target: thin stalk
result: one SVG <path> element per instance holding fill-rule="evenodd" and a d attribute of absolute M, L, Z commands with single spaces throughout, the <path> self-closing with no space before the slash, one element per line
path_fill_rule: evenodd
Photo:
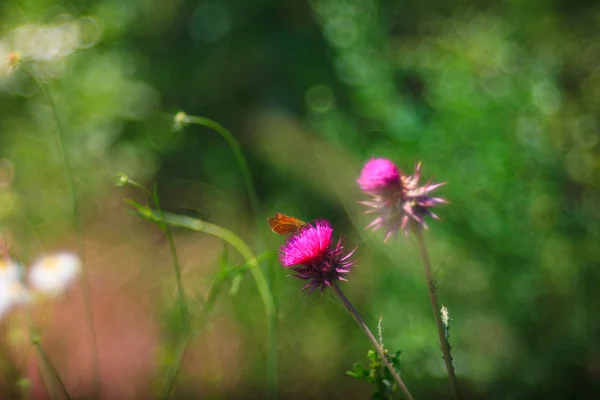
<path fill-rule="evenodd" d="M 181 336 L 177 345 L 175 353 L 175 358 L 166 374 L 167 376 L 165 387 L 161 399 L 167 400 L 170 398 L 177 379 L 181 364 L 186 351 L 191 341 L 192 337 L 191 333 L 188 332 Z M 209 312 L 211 310 L 223 280 L 216 280 L 212 285 L 199 317 L 200 321 L 200 328 L 202 328 Z"/>
<path fill-rule="evenodd" d="M 392 375 L 401 390 L 408 400 L 413 400 L 412 396 L 398 373 L 388 360 L 384 350 L 378 341 L 372 333 L 358 312 L 344 294 L 337 284 L 338 283 L 333 282 L 332 287 L 338 298 L 344 305 L 376 349 L 382 361 L 386 366 Z"/>
<path fill-rule="evenodd" d="M 160 216 L 158 223 L 161 228 L 165 233 L 168 239 L 176 277 L 176 282 L 181 308 L 182 316 L 186 321 L 187 302 L 183 286 L 181 272 L 181 268 L 172 234 L 164 219 L 164 215 L 157 192 L 156 187 L 155 188 L 152 196 L 155 206 L 156 206 Z"/>
<path fill-rule="evenodd" d="M 221 135 L 227 142 L 231 148 L 237 160 L 241 170 L 243 180 L 245 184 L 251 206 L 257 220 L 262 214 L 260 204 L 253 181 L 249 165 L 245 157 L 240 144 L 232 133 L 226 128 L 220 124 L 214 121 L 204 117 L 186 115 L 186 122 L 191 123 L 209 128 Z"/>
<path fill-rule="evenodd" d="M 191 340 L 191 335 L 188 333 L 182 335 L 177 345 L 175 353 L 175 359 L 166 373 L 167 377 L 164 392 L 160 398 L 166 400 L 170 398 L 173 391 L 180 367 L 183 360 L 183 357 Z"/>
<path fill-rule="evenodd" d="M 96 397 L 101 397 L 100 392 L 100 370 L 98 354 L 96 333 L 94 323 L 89 277 L 83 241 L 83 231 L 79 211 L 77 197 L 77 190 L 65 140 L 64 130 L 61 123 L 55 103 L 48 89 L 29 71 L 25 70 L 29 77 L 39 88 L 47 100 L 52 110 L 57 128 L 57 137 L 66 172 L 70 194 L 74 228 L 77 234 L 77 247 L 82 263 L 82 277 L 85 308 L 86 310 L 86 322 L 90 331 L 91 342 L 92 346 L 92 367 L 94 379 L 94 384 Z"/>
<path fill-rule="evenodd" d="M 0 375 L 2 379 L 2 383 L 0 386 L 0 392 L 2 392 L 6 398 L 12 399 L 13 398 L 17 398 L 18 394 L 17 391 L 23 393 L 23 385 L 20 383 L 24 380 L 18 380 L 21 376 L 21 371 L 17 366 L 13 356 L 9 349 L 9 344 L 7 338 L 9 330 L 8 324 L 0 324 Z M 18 383 L 15 386 L 14 383 Z"/>
<path fill-rule="evenodd" d="M 260 204 L 248 162 L 243 152 L 240 144 L 232 133 L 222 125 L 210 119 L 203 117 L 189 115 L 185 114 L 185 122 L 194 124 L 206 127 L 216 132 L 224 138 L 232 150 L 236 158 L 240 168 L 247 193 L 258 227 L 264 222 L 261 220 L 262 214 Z M 276 388 L 277 382 L 277 343 L 278 339 L 277 324 L 274 323 L 269 325 L 268 338 L 268 364 L 267 368 L 269 375 L 270 398 L 277 398 Z M 270 278 L 266 281 L 270 282 L 271 289 L 273 290 L 275 279 L 276 264 L 269 263 L 269 265 L 273 264 L 270 269 L 271 273 Z M 258 240 L 260 247 L 264 249 L 265 241 L 259 228 L 259 230 Z M 277 321 L 277 304 L 273 302 L 275 308 L 273 318 Z"/>
<path fill-rule="evenodd" d="M 42 362 L 38 361 L 37 367 L 37 371 L 39 375 L 41 382 L 45 388 L 47 393 L 50 400 L 60 400 L 55 383 L 55 382 L 51 373 L 45 366 Z M 39 360 L 39 356 L 36 352 L 37 359 Z"/>
<path fill-rule="evenodd" d="M 43 349 L 41 345 L 38 340 L 33 340 L 32 342 L 37 351 L 40 358 L 45 367 L 50 373 L 59 385 L 64 396 L 66 400 L 71 400 L 67 390 L 57 370 Z"/>
<path fill-rule="evenodd" d="M 276 389 L 277 378 L 276 373 L 276 369 L 277 355 L 275 346 L 277 329 L 276 306 L 267 280 L 263 271 L 260 267 L 258 260 L 246 243 L 238 236 L 234 233 L 217 225 L 206 222 L 199 219 L 186 216 L 169 213 L 164 213 L 160 215 L 153 211 L 147 210 L 139 214 L 154 221 L 162 219 L 168 224 L 181 227 L 200 232 L 206 233 L 219 238 L 227 242 L 241 254 L 249 268 L 256 285 L 264 307 L 267 319 L 267 342 L 269 345 L 269 350 L 267 360 L 270 397 L 274 398 L 277 396 Z"/>
<path fill-rule="evenodd" d="M 219 226 L 196 218 L 165 212 L 163 217 L 167 224 L 173 225 L 208 234 L 219 238 L 229 243 L 241 254 L 248 266 L 257 286 L 258 291 L 264 306 L 266 315 L 270 316 L 274 314 L 274 301 L 263 271 L 259 267 L 258 260 L 243 240 L 233 232 Z M 140 212 L 140 215 L 155 221 L 162 217 L 155 212 L 147 209 L 145 212 Z"/>
<path fill-rule="evenodd" d="M 28 381 L 25 381 L 21 380 L 19 385 L 21 394 L 21 400 L 29 400 L 30 390 L 30 386 Z"/>
<path fill-rule="evenodd" d="M 439 303 L 437 297 L 436 290 L 434 286 L 434 280 L 428 255 L 422 234 L 422 227 L 415 227 L 413 230 L 416 236 L 420 254 L 423 263 L 427 284 L 428 292 L 437 329 L 443 356 L 450 384 L 451 390 L 455 399 L 459 400 L 460 398 L 458 387 L 451 356 L 450 347 L 445 335 L 444 328 L 440 313 Z"/>
<path fill-rule="evenodd" d="M 167 380 L 163 394 L 161 398 L 166 400 L 170 398 L 175 384 L 183 357 L 191 339 L 191 335 L 189 327 L 189 322 L 187 312 L 187 298 L 183 287 L 180 263 L 172 234 L 164 219 L 164 213 L 162 209 L 157 191 L 156 185 L 151 193 L 141 184 L 133 180 L 128 180 L 128 183 L 140 189 L 152 199 L 158 211 L 159 218 L 155 221 L 168 238 L 169 245 L 173 263 L 176 280 L 176 284 L 181 315 L 185 325 L 185 331 L 181 336 L 177 345 L 174 360 L 166 374 Z M 203 312 L 206 308 L 206 304 L 204 304 Z"/>
<path fill-rule="evenodd" d="M 176 282 L 181 314 L 185 325 L 186 332 L 180 337 L 179 342 L 176 348 L 175 359 L 167 373 L 167 384 L 162 398 L 168 400 L 172 393 L 184 355 L 191 340 L 191 336 L 188 325 L 187 304 L 187 300 L 183 286 L 182 280 L 180 263 L 171 231 L 165 222 L 164 215 L 160 202 L 156 186 L 151 196 L 158 211 L 160 216 L 159 225 L 168 238 L 176 278 Z"/>
<path fill-rule="evenodd" d="M 167 236 L 174 267 L 176 278 L 176 284 L 179 297 L 182 303 L 186 303 L 187 299 L 184 290 L 182 281 L 181 268 L 177 252 L 172 234 L 164 219 L 164 213 L 162 209 L 156 186 L 152 193 L 139 183 L 128 178 L 128 183 L 143 191 L 147 196 L 151 198 L 158 211 L 160 218 L 155 221 Z"/>

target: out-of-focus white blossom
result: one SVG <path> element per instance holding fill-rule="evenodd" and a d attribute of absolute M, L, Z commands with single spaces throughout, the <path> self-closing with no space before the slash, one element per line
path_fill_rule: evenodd
<path fill-rule="evenodd" d="M 79 30 L 79 26 L 75 23 L 69 22 L 56 25 L 47 25 L 29 24 L 21 26 L 13 30 L 10 36 L 14 48 L 20 51 L 24 58 L 35 61 L 46 61 L 67 56 L 78 48 L 80 39 Z"/>
<path fill-rule="evenodd" d="M 21 62 L 28 63 L 36 76 L 42 79 L 59 75 L 66 69 L 64 58 L 78 49 L 90 47 L 98 41 L 101 35 L 101 31 L 95 18 L 89 17 L 78 19 L 66 15 L 61 17 L 60 22 L 49 24 L 27 24 L 17 27 L 8 33 L 5 37 L 0 39 L 0 81 L 9 76 Z"/>
<path fill-rule="evenodd" d="M 0 259 L 0 320 L 13 308 L 19 305 L 28 304 L 32 299 L 32 292 L 38 292 L 44 294 L 55 295 L 61 293 L 79 274 L 81 267 L 80 259 L 76 254 L 68 252 L 60 252 L 41 256 L 29 268 L 27 288 L 21 281 L 22 271 L 20 265 L 9 259 Z"/>
<path fill-rule="evenodd" d="M 19 62 L 21 58 L 21 54 L 17 51 L 9 44 L 5 41 L 0 41 L 0 80 L 8 76 L 9 76 Z"/>
<path fill-rule="evenodd" d="M 17 279 L 12 280 L 0 280 L 0 320 L 14 307 L 21 305 L 28 304 L 31 299 L 31 295 L 27 288 Z"/>
<path fill-rule="evenodd" d="M 0 259 L 0 283 L 6 282 L 10 282 L 19 280 L 21 276 L 21 268 L 18 264 L 11 260 L 7 259 Z"/>
<path fill-rule="evenodd" d="M 28 281 L 31 289 L 46 294 L 54 295 L 62 292 L 70 283 L 74 281 L 81 269 L 81 262 L 79 258 L 76 254 L 68 252 L 60 252 L 52 254 L 46 255 L 39 258 L 31 265 L 28 277 Z"/>

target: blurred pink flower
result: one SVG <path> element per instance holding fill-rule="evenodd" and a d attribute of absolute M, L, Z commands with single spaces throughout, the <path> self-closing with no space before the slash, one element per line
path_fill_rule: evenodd
<path fill-rule="evenodd" d="M 439 204 L 448 202 L 442 198 L 429 196 L 429 193 L 446 183 L 431 184 L 431 180 L 424 185 L 419 186 L 421 162 L 417 164 L 413 175 L 400 175 L 397 183 L 392 179 L 394 175 L 392 171 L 399 171 L 392 162 L 386 159 L 374 159 L 366 163 L 357 182 L 362 190 L 372 196 L 371 200 L 359 202 L 370 208 L 365 212 L 375 214 L 375 218 L 367 227 L 375 231 L 384 227 L 385 233 L 385 243 L 402 229 L 407 236 L 411 225 L 416 223 L 426 229 L 425 217 L 430 216 L 436 219 L 440 218 L 430 210 Z M 389 173 L 386 180 L 386 170 Z M 383 184 L 390 181 L 388 185 Z"/>
<path fill-rule="evenodd" d="M 289 267 L 296 272 L 295 277 L 309 281 L 302 290 L 309 289 L 309 293 L 320 286 L 322 291 L 336 280 L 346 280 L 343 275 L 348 274 L 355 263 L 350 258 L 354 250 L 345 256 L 342 238 L 338 241 L 336 245 L 332 247 L 332 236 L 333 230 L 329 222 L 325 220 L 317 220 L 314 224 L 310 224 L 296 234 L 290 237 L 280 249 L 280 259 L 282 266 Z"/>
<path fill-rule="evenodd" d="M 368 161 L 363 168 L 360 176 L 357 180 L 359 187 L 364 191 L 370 194 L 376 195 L 398 190 L 401 188 L 401 182 L 400 178 L 401 174 L 397 167 L 390 160 L 383 158 L 375 158 Z"/>

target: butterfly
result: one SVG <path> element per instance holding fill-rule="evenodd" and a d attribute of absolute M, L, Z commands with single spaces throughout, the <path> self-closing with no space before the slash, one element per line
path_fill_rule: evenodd
<path fill-rule="evenodd" d="M 268 218 L 267 222 L 272 230 L 274 232 L 280 235 L 283 235 L 291 233 L 295 233 L 307 225 L 307 223 L 298 219 L 279 213 L 275 213 L 274 217 Z"/>

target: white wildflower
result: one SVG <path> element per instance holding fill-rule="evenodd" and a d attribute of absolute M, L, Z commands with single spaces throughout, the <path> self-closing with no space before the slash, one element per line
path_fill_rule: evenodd
<path fill-rule="evenodd" d="M 31 299 L 31 295 L 22 283 L 17 279 L 12 280 L 0 280 L 0 319 L 2 319 L 13 307 L 29 303 Z"/>
<path fill-rule="evenodd" d="M 8 77 L 13 71 L 19 62 L 21 58 L 21 54 L 13 48 L 5 41 L 0 41 L 0 79 Z"/>
<path fill-rule="evenodd" d="M 21 275 L 21 268 L 18 264 L 11 260 L 7 259 L 0 259 L 0 283 L 5 283 L 9 282 L 9 283 L 20 279 Z"/>
<path fill-rule="evenodd" d="M 17 48 L 29 59 L 37 61 L 46 61 L 63 57 L 73 52 L 77 48 L 79 41 L 79 32 L 76 25 L 67 23 L 58 25 L 47 25 L 29 24 L 21 26 L 11 32 L 11 38 L 14 45 Z"/>
<path fill-rule="evenodd" d="M 42 256 L 33 263 L 30 269 L 29 276 L 29 283 L 32 289 L 47 294 L 59 294 L 72 282 L 73 282 L 79 273 L 81 268 L 81 262 L 79 258 L 76 254 L 68 252 L 61 252 Z"/>

